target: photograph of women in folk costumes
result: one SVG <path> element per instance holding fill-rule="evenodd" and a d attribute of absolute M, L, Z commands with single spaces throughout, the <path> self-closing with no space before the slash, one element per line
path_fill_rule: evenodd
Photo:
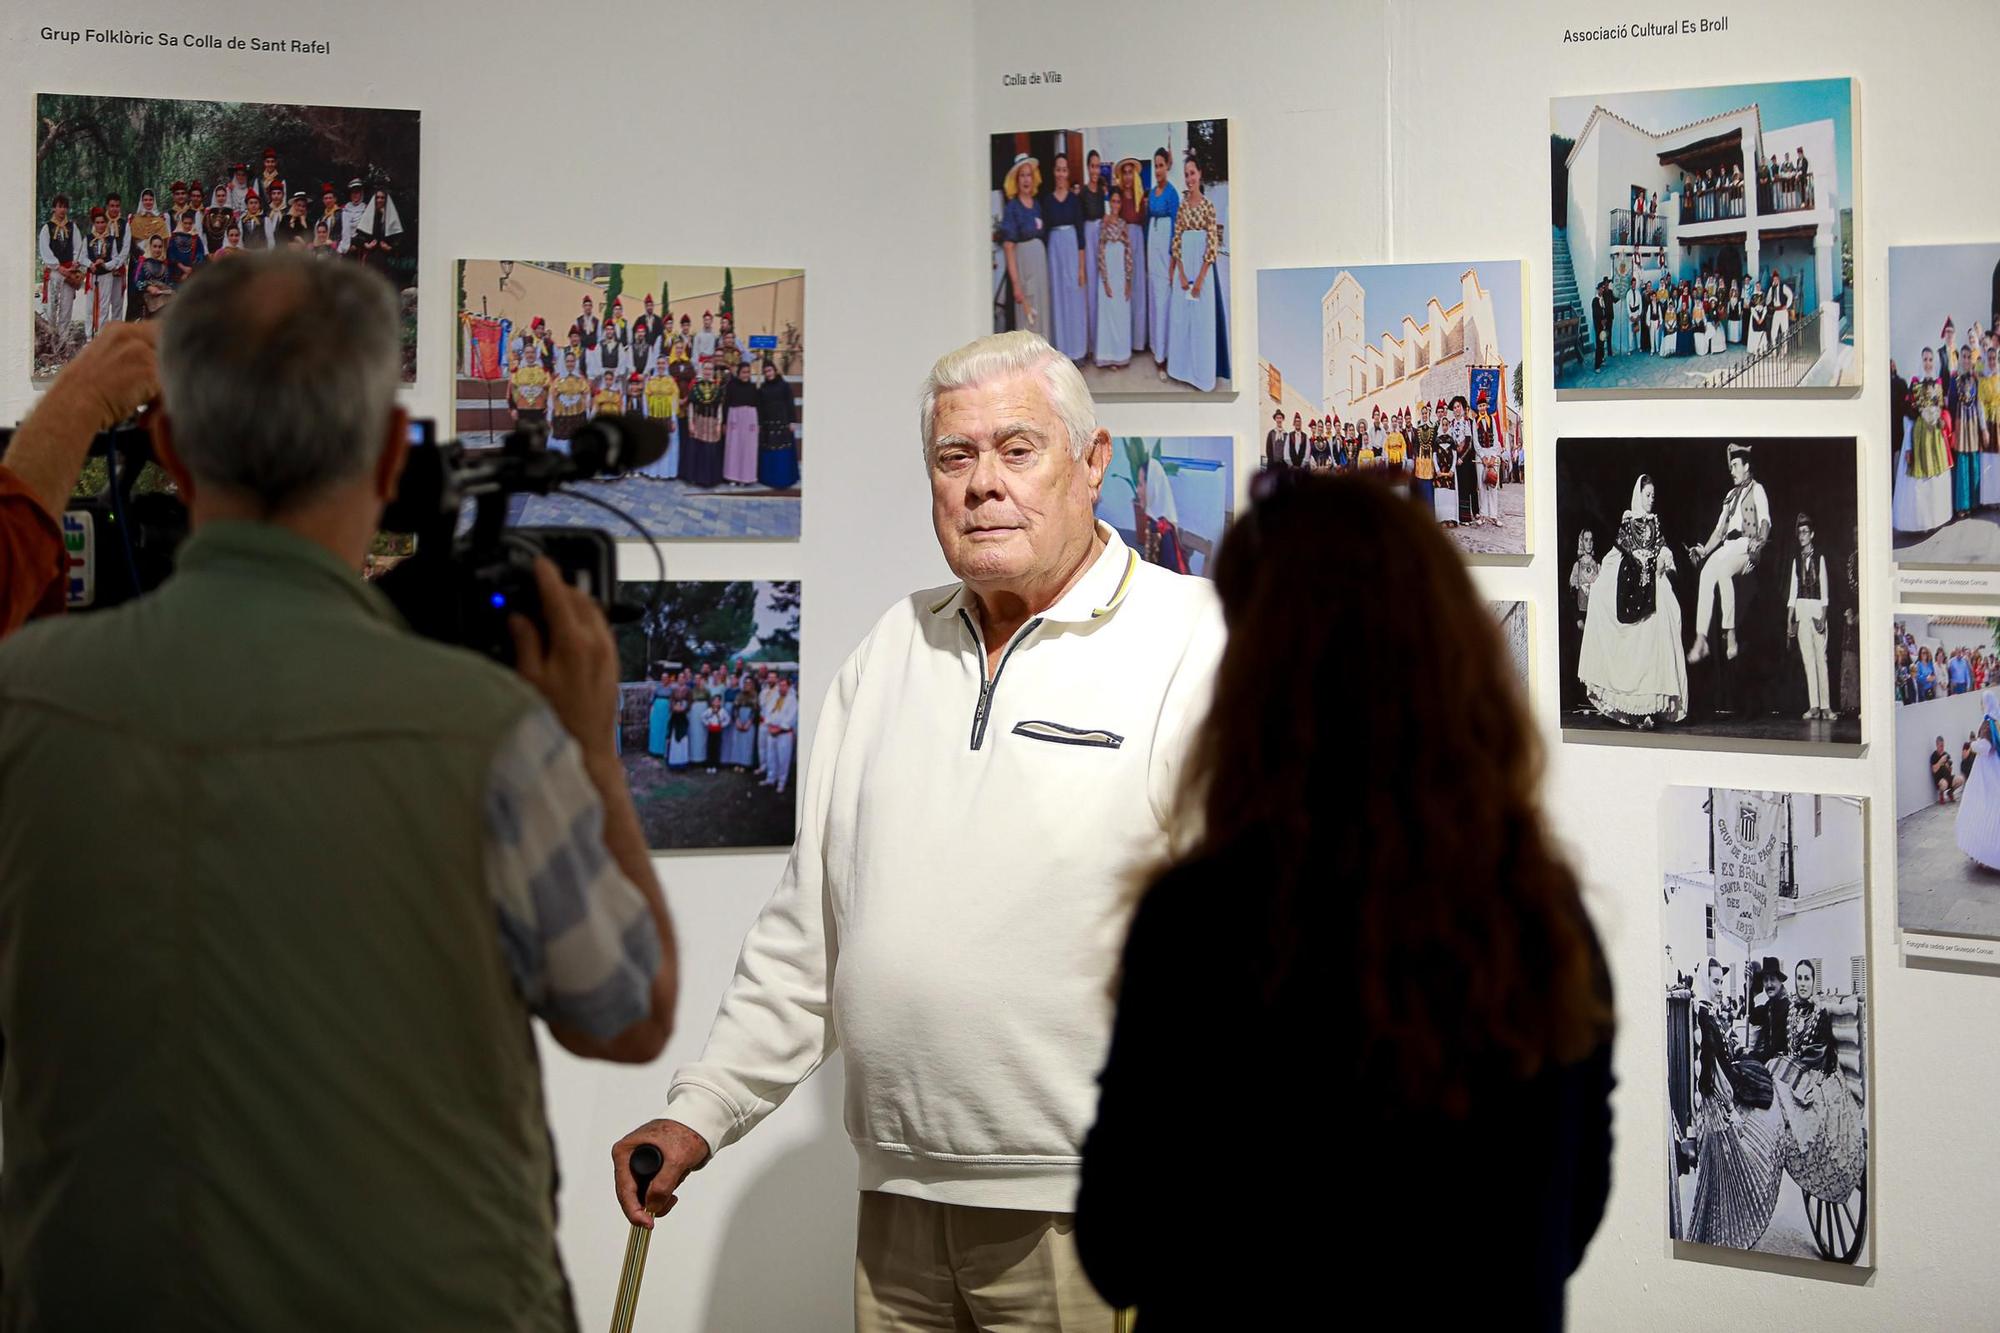
<path fill-rule="evenodd" d="M 797 582 L 682 581 L 619 583 L 616 601 L 628 611 L 614 620 L 620 675 L 616 742 L 649 845 L 653 850 L 729 847 L 777 847 L 791 844 L 796 826 L 800 587 Z"/>
<path fill-rule="evenodd" d="M 1889 249 L 1890 303 L 1890 450 L 1893 461 L 1891 527 L 1893 559 L 1915 566 L 2000 567 L 2000 243 L 1896 247 Z"/>
<path fill-rule="evenodd" d="M 665 456 L 627 474 L 572 484 L 567 488 L 618 506 L 653 536 L 671 538 L 796 538 L 799 534 L 804 412 L 804 274 L 798 269 L 470 260 L 461 261 L 456 432 L 472 446 L 496 445 L 515 427 L 547 425 L 550 448 L 563 448 L 575 426 L 602 410 L 642 415 L 664 424 L 671 439 Z M 509 517 L 518 523 L 601 526 L 607 515 L 582 497 L 558 494 L 514 498 Z M 543 401 L 563 397 L 574 415 L 559 415 Z"/>
<path fill-rule="evenodd" d="M 1032 329 L 1079 365 L 1095 398 L 1233 392 L 1228 125 L 1223 119 L 1104 127 L 1012 132 L 991 136 L 989 178 L 993 330 Z"/>
<path fill-rule="evenodd" d="M 1865 913 L 1864 803 L 1857 797 L 1672 786 L 1662 801 L 1664 981 L 1666 1023 L 1668 1236 L 1673 1240 L 1862 1266 L 1869 1265 L 1867 1115 L 1870 1081 L 1867 1046 L 1869 961 Z"/>

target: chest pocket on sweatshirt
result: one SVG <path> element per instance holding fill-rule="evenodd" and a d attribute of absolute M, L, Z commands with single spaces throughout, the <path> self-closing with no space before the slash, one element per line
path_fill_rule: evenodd
<path fill-rule="evenodd" d="M 1114 732 L 1098 728 L 1078 728 L 1050 721 L 1031 720 L 1018 723 L 1011 729 L 1014 735 L 1052 743 L 1095 748 L 1117 749 L 1123 745 L 1124 737 Z"/>

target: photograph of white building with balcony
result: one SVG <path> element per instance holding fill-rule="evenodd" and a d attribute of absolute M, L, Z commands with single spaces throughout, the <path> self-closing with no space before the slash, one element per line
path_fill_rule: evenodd
<path fill-rule="evenodd" d="M 1862 379 L 1852 344 L 1856 318 L 1852 223 L 1855 200 L 1852 80 L 1827 79 L 1555 99 L 1551 101 L 1553 356 L 1558 397 L 1628 395 L 1653 391 L 1850 390 Z"/>

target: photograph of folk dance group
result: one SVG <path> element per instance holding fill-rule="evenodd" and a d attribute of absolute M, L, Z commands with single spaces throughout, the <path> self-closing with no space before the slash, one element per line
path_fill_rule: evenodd
<path fill-rule="evenodd" d="M 1870 1265 L 1867 1108 L 1870 1098 L 1867 1035 L 1869 964 L 1865 915 L 1864 802 L 1856 797 L 1670 786 L 1662 799 L 1664 982 L 1666 1021 L 1668 1236 L 1677 1241 L 1860 1266 Z"/>
<path fill-rule="evenodd" d="M 794 539 L 799 535 L 802 477 L 804 372 L 804 273 L 798 269 L 470 260 L 459 263 L 456 432 L 471 446 L 497 446 L 518 426 L 541 431 L 549 449 L 564 451 L 578 426 L 603 412 L 642 416 L 664 423 L 672 440 L 663 458 L 621 475 L 574 483 L 567 488 L 619 507 L 654 538 Z M 608 515 L 585 499 L 562 493 L 513 498 L 508 517 L 518 524 L 603 526 Z"/>
<path fill-rule="evenodd" d="M 1854 248 L 1853 86 L 1850 79 L 1824 79 L 1552 99 L 1550 106 L 1552 198 L 1553 369 L 1558 396 L 1849 388 L 1862 381 L 1853 343 L 1857 322 Z"/>
<path fill-rule="evenodd" d="M 1456 545 L 1469 554 L 1520 555 L 1528 552 L 1522 265 L 1517 262 L 1437 263 L 1261 270 L 1258 274 L 1258 360 L 1263 467 L 1339 472 L 1370 471 L 1385 477 L 1433 513 Z"/>
<path fill-rule="evenodd" d="M 1861 740 L 1856 444 L 1852 438 L 1669 438 L 1561 439 L 1556 457 L 1559 548 L 1568 556 L 1560 630 L 1564 731 L 1742 739 L 1773 748 L 1802 745 L 1858 747 Z"/>
<path fill-rule="evenodd" d="M 1224 392 L 1233 390 L 1228 122 L 1219 119 L 997 134 L 991 137 L 989 191 L 993 331 L 1032 329 L 1079 365 L 1095 397 Z"/>
<path fill-rule="evenodd" d="M 204 264 L 242 253 L 294 246 L 326 259 L 361 263 L 384 273 L 402 294 L 404 382 L 415 380 L 417 323 L 419 112 L 404 110 L 118 97 L 44 93 L 35 104 L 35 208 L 32 335 L 33 377 L 49 380 L 109 323 L 157 318 L 180 285 Z"/>
<path fill-rule="evenodd" d="M 1897 922 L 1905 931 L 2000 938 L 2000 757 L 2000 619 L 1959 611 L 1931 613 L 1905 607 L 1894 621 L 1895 752 L 1897 808 Z"/>
<path fill-rule="evenodd" d="M 1110 525 L 1143 559 L 1179 573 L 1207 577 L 1224 531 L 1235 510 L 1235 439 L 1229 436 L 1113 436 L 1112 458 L 1102 483 L 1095 512 L 1098 519 Z"/>
<path fill-rule="evenodd" d="M 1913 565 L 2000 566 L 2000 243 L 1889 248 L 1892 495 L 1892 548 L 1895 561 Z"/>
<path fill-rule="evenodd" d="M 650 848 L 656 851 L 696 848 L 786 847 L 794 839 L 801 595 L 798 582 L 711 581 L 619 582 L 615 600 L 626 611 L 614 619 L 620 674 L 617 746 Z"/>

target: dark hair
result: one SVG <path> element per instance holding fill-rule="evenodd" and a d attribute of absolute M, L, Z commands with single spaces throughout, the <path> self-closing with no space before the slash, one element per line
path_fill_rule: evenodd
<path fill-rule="evenodd" d="M 1223 541 L 1213 572 L 1229 633 L 1213 696 L 1231 703 L 1206 717 L 1191 751 L 1180 811 L 1195 832 L 1191 857 L 1253 869 L 1233 877 L 1241 892 L 1255 887 L 1259 907 L 1230 906 L 1269 915 L 1269 995 L 1295 970 L 1327 966 L 1324 958 L 1300 958 L 1304 920 L 1328 921 L 1350 1002 L 1360 1014 L 1350 1073 L 1395 1103 L 1465 1115 L 1480 1072 L 1521 1077 L 1588 1057 L 1613 1031 L 1608 977 L 1572 871 L 1550 842 L 1536 797 L 1542 757 L 1538 733 L 1511 669 L 1496 621 L 1454 547 L 1426 512 L 1375 478 L 1277 474 Z M 1368 660 L 1433 662 L 1425 689 L 1371 690 L 1364 706 L 1356 697 L 1362 644 Z M 1411 795 L 1446 791 L 1477 794 L 1442 821 Z M 1392 587 L 1380 578 L 1391 552 L 1398 573 Z"/>

